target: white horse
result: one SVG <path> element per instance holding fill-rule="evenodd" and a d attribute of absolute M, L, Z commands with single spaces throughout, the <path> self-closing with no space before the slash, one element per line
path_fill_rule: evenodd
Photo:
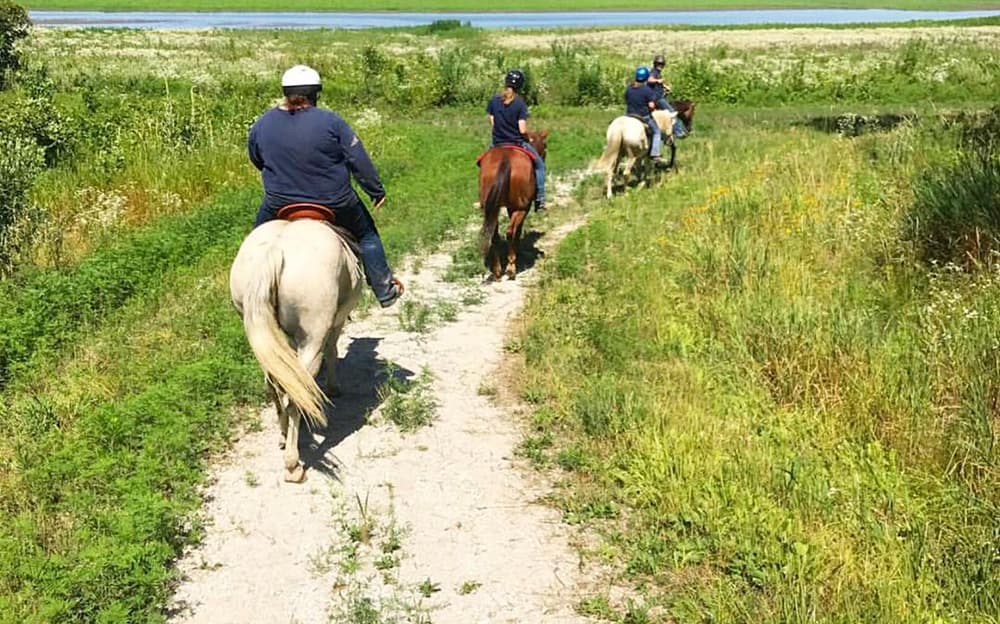
<path fill-rule="evenodd" d="M 626 183 L 635 167 L 638 179 L 644 179 L 651 164 L 648 154 L 650 145 L 646 135 L 647 125 L 639 119 L 629 116 L 620 116 L 612 121 L 606 133 L 607 144 L 602 155 L 592 168 L 596 171 L 606 172 L 606 194 L 609 200 L 612 196 L 612 185 L 620 164 L 624 162 L 623 178 Z M 675 147 L 674 142 L 673 127 L 677 113 L 665 110 L 654 110 L 652 115 L 660 129 L 663 144 L 671 149 L 669 167 L 673 165 Z"/>
<path fill-rule="evenodd" d="M 299 463 L 298 440 L 300 419 L 303 414 L 314 428 L 326 426 L 325 407 L 328 401 L 325 392 L 336 394 L 335 366 L 337 359 L 337 341 L 348 316 L 359 300 L 364 282 L 363 272 L 353 251 L 331 225 L 317 220 L 282 221 L 274 220 L 255 228 L 242 243 L 230 271 L 230 286 L 232 301 L 242 317 L 248 341 L 265 374 L 268 392 L 277 409 L 282 438 L 286 482 L 302 482 L 305 478 L 304 469 Z M 325 358 L 323 390 L 316 380 Z"/>

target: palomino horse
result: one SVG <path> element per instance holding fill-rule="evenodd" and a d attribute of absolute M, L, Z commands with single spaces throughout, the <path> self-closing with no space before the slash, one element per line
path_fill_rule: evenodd
<path fill-rule="evenodd" d="M 361 296 L 364 277 L 357 258 L 346 242 L 329 223 L 317 220 L 304 219 L 295 221 L 273 220 L 255 228 L 242 243 L 230 272 L 231 299 L 242 317 L 248 342 L 265 373 L 269 394 L 276 407 L 281 430 L 286 482 L 302 482 L 305 478 L 304 469 L 299 463 L 298 438 L 301 415 L 305 416 L 311 426 L 318 428 L 326 426 L 325 406 L 328 400 L 324 392 L 336 393 L 335 367 L 337 359 L 337 340 L 349 315 Z M 323 389 L 315 382 L 325 358 Z"/>
<path fill-rule="evenodd" d="M 645 179 L 652 164 L 648 155 L 650 143 L 646 133 L 647 125 L 642 121 L 632 116 L 621 116 L 612 121 L 606 133 L 607 144 L 601 157 L 594 165 L 593 170 L 606 172 L 606 192 L 608 199 L 612 197 L 613 181 L 618 171 L 619 165 L 624 161 L 623 179 L 627 182 L 635 167 L 638 179 Z M 678 114 L 663 110 L 656 110 L 651 113 L 661 131 L 663 144 L 671 146 L 671 159 L 668 166 L 673 166 L 674 146 L 673 123 Z"/>
<path fill-rule="evenodd" d="M 480 249 L 486 263 L 490 268 L 493 279 L 499 280 L 501 276 L 500 254 L 497 248 L 498 238 L 499 212 L 501 207 L 506 207 L 509 219 L 509 224 L 506 235 L 507 243 L 507 256 L 506 275 L 511 279 L 515 278 L 517 249 L 521 238 L 523 222 L 535 197 L 535 178 L 532 157 L 524 150 L 515 146 L 496 146 L 487 151 L 479 160 L 479 186 L 480 204 L 484 218 L 481 233 Z M 544 161 L 546 153 L 547 130 L 528 133 L 529 140 Z"/>

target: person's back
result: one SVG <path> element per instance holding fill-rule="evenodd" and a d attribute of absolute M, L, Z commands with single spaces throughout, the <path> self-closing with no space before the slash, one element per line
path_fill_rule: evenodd
<path fill-rule="evenodd" d="M 536 185 L 535 208 L 539 212 L 545 210 L 545 161 L 527 139 L 527 120 L 530 114 L 527 105 L 518 93 L 525 85 L 525 76 L 520 70 L 512 69 L 505 75 L 503 92 L 494 96 L 487 104 L 486 109 L 491 125 L 491 146 L 504 145 L 517 145 L 533 154 L 533 164 Z"/>
<path fill-rule="evenodd" d="M 377 208 L 385 202 L 385 191 L 374 165 L 359 138 L 345 121 L 334 112 L 315 107 L 321 87 L 320 74 L 307 66 L 297 65 L 282 75 L 282 88 L 285 98 L 282 104 L 265 112 L 250 128 L 247 147 L 250 160 L 261 173 L 264 190 L 264 198 L 258 211 L 255 228 L 278 218 L 279 211 L 290 204 L 303 203 L 319 204 L 334 213 L 337 224 L 347 229 L 356 238 L 366 277 L 381 305 L 388 308 L 403 294 L 403 284 L 392 275 L 373 218 L 351 185 L 352 176 Z"/>
<path fill-rule="evenodd" d="M 506 102 L 503 94 L 496 94 L 487 105 L 487 113 L 492 116 L 493 121 L 492 128 L 492 145 L 515 144 L 519 145 L 524 141 L 524 137 L 520 130 L 519 121 L 527 119 L 528 115 L 528 109 L 523 99 L 515 94 Z"/>
<path fill-rule="evenodd" d="M 355 199 L 355 194 L 351 186 L 344 141 L 350 141 L 353 134 L 345 121 L 332 111 L 315 107 L 291 111 L 275 107 L 269 110 L 251 128 L 251 147 L 262 166 L 261 170 L 268 203 L 279 207 L 294 202 L 313 202 L 335 208 Z"/>
<path fill-rule="evenodd" d="M 624 98 L 626 103 L 626 114 L 633 115 L 645 118 L 649 116 L 651 112 L 649 102 L 656 99 L 650 88 L 643 83 L 634 82 L 626 89 Z"/>

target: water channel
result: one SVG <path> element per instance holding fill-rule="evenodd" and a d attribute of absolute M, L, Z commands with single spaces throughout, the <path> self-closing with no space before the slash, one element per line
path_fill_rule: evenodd
<path fill-rule="evenodd" d="M 457 20 L 482 28 L 541 28 L 658 25 L 685 25 L 718 26 L 768 24 L 816 24 L 823 25 L 902 22 L 917 20 L 949 20 L 1000 16 L 1000 10 L 954 11 L 919 11 L 876 9 L 776 9 L 772 10 L 538 12 L 489 13 L 481 12 L 424 13 L 408 12 L 110 12 L 88 11 L 30 11 L 30 18 L 37 27 L 63 27 L 165 29 L 198 29 L 221 28 L 245 29 L 286 28 L 337 28 L 352 29 L 410 27 L 429 24 L 436 20 Z"/>

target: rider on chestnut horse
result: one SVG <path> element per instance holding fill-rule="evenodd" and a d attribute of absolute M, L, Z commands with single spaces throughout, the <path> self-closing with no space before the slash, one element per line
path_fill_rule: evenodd
<path fill-rule="evenodd" d="M 545 192 L 544 188 L 545 168 L 544 162 L 533 145 L 527 139 L 527 119 L 529 115 L 527 104 L 518 94 L 525 84 L 525 76 L 519 69 L 510 69 L 505 76 L 505 87 L 502 93 L 495 95 L 485 108 L 489 116 L 492 130 L 491 148 L 498 145 L 517 145 L 529 151 L 534 155 L 533 160 L 536 187 L 535 200 L 535 212 L 545 211 Z"/>
<path fill-rule="evenodd" d="M 376 210 L 384 203 L 386 194 L 374 165 L 357 135 L 343 119 L 331 110 L 318 108 L 316 104 L 321 87 L 320 75 L 308 66 L 296 65 L 284 73 L 281 81 L 285 99 L 280 105 L 265 112 L 251 127 L 248 139 L 249 159 L 262 173 L 264 197 L 256 218 L 255 226 L 280 217 L 279 211 L 295 204 L 304 204 L 315 212 L 335 215 L 336 223 L 345 228 L 358 240 L 361 260 L 367 280 L 383 308 L 393 305 L 403 292 L 403 284 L 393 276 L 372 216 L 351 185 L 351 175 L 371 199 Z"/>
<path fill-rule="evenodd" d="M 657 96 L 657 108 L 663 110 L 667 110 L 671 112 L 678 112 L 665 97 L 671 92 L 671 87 L 665 81 L 662 76 L 662 71 L 665 64 L 665 59 L 663 55 L 656 55 L 653 61 L 653 68 L 650 73 L 650 77 L 647 82 Z M 674 122 L 674 134 L 675 138 L 684 138 L 686 134 L 686 129 L 683 123 Z"/>

